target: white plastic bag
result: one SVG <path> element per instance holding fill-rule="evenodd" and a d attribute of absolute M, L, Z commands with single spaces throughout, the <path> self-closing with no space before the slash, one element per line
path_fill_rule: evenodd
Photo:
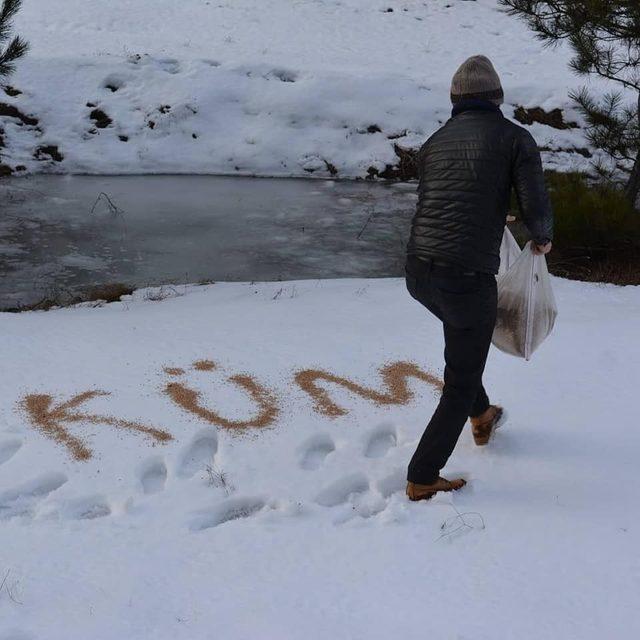
<path fill-rule="evenodd" d="M 506 273 L 521 254 L 522 252 L 516 240 L 507 227 L 505 227 L 500 249 L 500 265 L 498 274 L 498 278 Z"/>
<path fill-rule="evenodd" d="M 552 331 L 557 315 L 557 308 L 551 285 L 545 257 L 534 254 L 532 241 L 528 243 L 521 252 L 509 229 L 505 228 L 501 249 L 501 266 L 497 277 L 498 295 L 498 313 L 492 341 L 495 346 L 504 352 L 529 360 L 532 354 Z"/>

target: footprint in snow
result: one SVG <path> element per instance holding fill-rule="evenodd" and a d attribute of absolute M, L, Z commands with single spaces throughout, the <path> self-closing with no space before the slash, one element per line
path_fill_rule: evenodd
<path fill-rule="evenodd" d="M 113 74 L 108 76 L 103 80 L 102 87 L 109 90 L 114 93 L 124 87 L 129 78 L 122 75 L 117 74 Z"/>
<path fill-rule="evenodd" d="M 22 441 L 17 439 L 12 440 L 8 440 L 0 443 L 0 465 L 1 465 L 9 461 L 18 451 L 22 446 Z"/>
<path fill-rule="evenodd" d="M 266 73 L 265 79 L 269 79 L 270 77 L 274 77 L 282 82 L 287 83 L 295 83 L 298 78 L 298 74 L 294 71 L 282 68 L 277 68 L 271 70 L 267 75 Z"/>
<path fill-rule="evenodd" d="M 376 487 L 381 495 L 386 499 L 390 497 L 394 494 L 405 490 L 406 486 L 406 470 L 403 468 L 398 468 L 389 475 L 377 481 Z"/>
<path fill-rule="evenodd" d="M 395 428 L 391 425 L 383 424 L 373 430 L 366 441 L 364 455 L 368 458 L 380 458 L 386 455 L 390 449 L 397 445 L 397 436 Z"/>
<path fill-rule="evenodd" d="M 266 503 L 263 499 L 256 497 L 237 497 L 227 499 L 211 511 L 199 513 L 193 520 L 190 526 L 191 531 L 196 532 L 216 527 L 231 521 L 249 518 L 264 508 Z"/>
<path fill-rule="evenodd" d="M 330 481 L 315 497 L 316 504 L 326 507 L 349 507 L 339 515 L 336 524 L 340 524 L 358 516 L 365 519 L 375 516 L 386 508 L 388 499 L 393 495 L 405 489 L 405 470 L 397 467 L 391 474 L 376 481 L 372 492 L 369 478 L 363 472 L 354 472 Z M 312 436 L 302 442 L 297 451 L 300 468 L 307 470 L 316 470 L 322 467 L 327 457 L 335 454 L 336 444 L 329 434 L 321 433 Z M 363 458 L 378 459 L 388 455 L 390 451 L 398 445 L 398 435 L 395 427 L 388 423 L 383 423 L 374 428 L 365 436 L 360 449 Z"/>
<path fill-rule="evenodd" d="M 0 494 L 0 519 L 6 520 L 18 516 L 32 516 L 39 502 L 58 489 L 66 483 L 68 479 L 65 474 L 58 472 L 49 472 L 41 475 L 37 478 L 27 482 L 18 487 L 12 489 L 6 490 Z"/>
<path fill-rule="evenodd" d="M 215 462 L 215 457 L 218 447 L 218 442 L 216 433 L 212 429 L 208 429 L 199 433 L 193 440 L 183 455 L 178 470 L 178 475 L 184 478 L 190 478 L 194 476 L 196 472 L 202 471 L 208 466 L 213 466 Z"/>
<path fill-rule="evenodd" d="M 324 488 L 320 492 L 316 497 L 315 502 L 321 506 L 330 507 L 337 506 L 346 502 L 353 496 L 359 494 L 369 491 L 369 480 L 363 473 L 357 472 L 338 479 Z"/>
<path fill-rule="evenodd" d="M 63 514 L 69 518 L 79 520 L 90 520 L 105 517 L 111 515 L 111 508 L 106 498 L 101 495 L 83 497 L 68 501 L 63 509 Z"/>
<path fill-rule="evenodd" d="M 139 477 L 144 494 L 154 494 L 163 491 L 166 483 L 167 475 L 167 467 L 162 457 L 154 457 L 143 463 Z"/>
<path fill-rule="evenodd" d="M 344 524 L 358 518 L 366 520 L 377 515 L 386 509 L 387 503 L 385 499 L 378 495 L 367 492 L 352 496 L 350 502 L 343 505 L 343 509 L 338 514 L 333 521 L 336 525 Z"/>
<path fill-rule="evenodd" d="M 319 434 L 311 437 L 302 444 L 299 449 L 300 455 L 300 467 L 307 470 L 314 470 L 319 468 L 324 462 L 327 456 L 335 451 L 335 444 L 332 438 L 327 434 Z"/>
<path fill-rule="evenodd" d="M 178 74 L 181 70 L 180 64 L 178 60 L 173 58 L 164 58 L 157 61 L 161 68 L 166 72 L 170 74 Z"/>

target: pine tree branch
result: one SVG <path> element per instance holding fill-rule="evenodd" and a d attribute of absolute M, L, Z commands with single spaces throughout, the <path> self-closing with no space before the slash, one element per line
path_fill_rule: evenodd
<path fill-rule="evenodd" d="M 0 21 L 11 20 L 17 13 L 20 9 L 22 4 L 22 0 L 4 0 L 3 3 L 2 10 L 0 10 Z"/>
<path fill-rule="evenodd" d="M 590 95 L 585 87 L 578 92 L 573 92 L 569 95 L 576 103 L 583 114 L 588 126 L 586 134 L 588 141 L 595 147 L 603 150 L 614 159 L 621 160 L 634 161 L 640 149 L 640 130 L 638 126 L 638 108 L 623 107 L 621 92 L 606 94 L 599 103 Z"/>
<path fill-rule="evenodd" d="M 20 9 L 22 5 L 22 0 L 3 0 L 2 8 L 0 10 L 0 44 L 9 39 L 11 28 L 11 21 Z"/>
<path fill-rule="evenodd" d="M 15 36 L 13 40 L 9 44 L 4 51 L 0 52 L 0 77 L 9 75 L 15 71 L 15 62 L 26 54 L 29 48 L 29 44 L 19 36 Z"/>

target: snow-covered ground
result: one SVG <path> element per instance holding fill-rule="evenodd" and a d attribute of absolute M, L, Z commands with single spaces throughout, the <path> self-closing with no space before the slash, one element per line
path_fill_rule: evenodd
<path fill-rule="evenodd" d="M 515 106 L 561 108 L 567 121 L 581 121 L 566 94 L 583 83 L 568 70 L 566 49 L 544 50 L 522 23 L 500 11 L 496 0 L 400 0 L 311 0 L 155 1 L 27 0 L 16 20 L 16 30 L 31 42 L 32 50 L 9 83 L 24 93 L 1 99 L 39 122 L 29 124 L 12 117 L 2 117 L 6 147 L 0 160 L 13 168 L 21 166 L 26 170 L 98 173 L 199 173 L 327 176 L 334 167 L 340 177 L 365 177 L 370 167 L 381 170 L 397 161 L 393 146 L 417 147 L 450 115 L 449 84 L 454 70 L 469 54 L 489 54 L 502 77 L 506 95 L 505 114 L 512 117 Z M 578 153 L 559 150 L 586 147 L 581 129 L 560 130 L 536 123 L 530 128 L 544 152 L 546 166 L 562 169 L 587 168 L 590 162 Z"/>
<path fill-rule="evenodd" d="M 640 635 L 640 592 L 637 401 L 640 360 L 637 334 L 640 300 L 638 289 L 553 280 L 561 313 L 555 331 L 529 364 L 492 350 L 485 379 L 492 396 L 510 410 L 510 419 L 487 449 L 475 449 L 469 430 L 464 433 L 447 470 L 466 474 L 470 483 L 462 492 L 411 505 L 403 495 L 405 465 L 436 402 L 436 388 L 418 379 L 407 382 L 415 395 L 405 404 L 379 406 L 332 383 L 320 383 L 344 413 L 332 419 L 301 387 L 312 375 L 301 370 L 320 369 L 382 391 L 379 367 L 401 361 L 415 362 L 421 370 L 441 377 L 442 343 L 439 324 L 408 296 L 400 279 L 218 285 L 180 288 L 181 296 L 154 302 L 146 291 L 102 308 L 79 307 L 43 313 L 0 314 L 0 332 L 5 373 L 0 380 L 0 636 L 1 640 L 225 639 L 347 639 L 633 639 Z M 262 427 L 235 428 L 233 422 L 259 422 Z M 130 430 L 144 427 L 158 429 L 150 435 Z M 110 395 L 77 397 L 97 389 Z M 76 406 L 60 406 L 76 397 Z"/>
<path fill-rule="evenodd" d="M 439 324 L 408 296 L 400 279 L 185 286 L 140 291 L 118 303 L 0 316 L 0 345 L 5 367 L 0 382 L 0 640 L 408 639 L 632 639 L 640 635 L 637 474 L 640 431 L 635 427 L 640 355 L 637 341 L 640 290 L 554 280 L 560 313 L 555 332 L 528 364 L 493 350 L 485 378 L 493 399 L 508 408 L 511 417 L 488 448 L 477 449 L 466 430 L 445 472 L 464 474 L 470 482 L 462 492 L 414 505 L 403 496 L 406 464 L 436 403 L 442 368 L 442 339 Z M 465 56 L 483 52 L 493 59 L 505 85 L 508 117 L 517 105 L 563 109 L 566 120 L 579 120 L 566 93 L 581 82 L 568 72 L 566 50 L 543 50 L 522 24 L 498 11 L 496 1 L 235 0 L 231 1 L 26 0 L 15 26 L 33 47 L 13 78 L 1 102 L 20 111 L 3 117 L 0 162 L 29 171 L 112 173 L 163 172 L 326 176 L 334 167 L 340 177 L 361 177 L 396 161 L 392 145 L 417 146 L 449 115 L 449 78 Z M 560 130 L 539 124 L 531 126 L 549 168 L 585 167 L 585 157 L 560 150 L 586 146 L 580 129 Z"/>

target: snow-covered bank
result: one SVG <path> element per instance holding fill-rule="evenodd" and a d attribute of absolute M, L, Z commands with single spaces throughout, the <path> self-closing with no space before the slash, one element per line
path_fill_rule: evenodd
<path fill-rule="evenodd" d="M 449 79 L 466 56 L 480 52 L 490 55 L 503 79 L 506 95 L 505 114 L 512 117 L 515 106 L 562 108 L 568 121 L 578 121 L 566 93 L 580 82 L 568 70 L 565 50 L 543 50 L 523 25 L 498 10 L 497 0 L 369 3 L 358 0 L 317 0 L 260 2 L 251 0 L 217 3 L 202 0 L 98 3 L 81 0 L 29 0 L 15 22 L 17 30 L 31 42 L 32 51 L 9 82 L 24 93 L 1 100 L 39 123 L 26 124 L 16 117 L 3 117 L 5 146 L 1 162 L 28 170 L 99 173 L 205 173 L 261 175 L 366 177 L 370 168 L 380 171 L 397 162 L 393 144 L 416 148 L 449 116 Z M 561 150 L 586 147 L 581 129 L 560 130 L 536 123 L 530 129 L 545 152 L 546 166 L 563 169 L 587 167 L 588 161 L 581 154 Z"/>
<path fill-rule="evenodd" d="M 485 380 L 492 396 L 510 410 L 510 419 L 487 449 L 476 449 L 465 432 L 447 470 L 465 472 L 471 483 L 460 493 L 413 505 L 403 497 L 404 468 L 437 397 L 433 386 L 411 378 L 407 383 L 416 396 L 406 404 L 379 406 L 334 384 L 321 383 L 346 414 L 331 419 L 295 381 L 300 370 L 321 369 L 381 391 L 378 368 L 388 363 L 413 361 L 423 370 L 441 377 L 442 343 L 439 326 L 408 296 L 400 279 L 217 285 L 191 288 L 183 296 L 152 303 L 144 293 L 102 308 L 72 308 L 46 313 L 0 314 L 0 334 L 7 373 L 0 380 L 0 581 L 9 572 L 0 596 L 0 639 L 43 640 L 313 638 L 465 638 L 482 639 L 635 638 L 640 633 L 637 474 L 640 433 L 634 426 L 640 363 L 637 336 L 640 290 L 553 280 L 561 313 L 554 333 L 529 364 L 492 351 Z M 90 460 L 75 462 L 70 448 L 43 433 L 40 414 L 25 412 L 24 398 L 52 396 L 47 414 L 90 449 Z M 250 420 L 262 412 L 267 426 L 239 431 L 212 423 Z M 173 439 L 167 442 L 126 427 L 121 420 L 166 431 Z M 88 416 L 76 422 L 65 417 L 60 405 L 76 397 L 78 406 L 65 411 Z M 97 389 L 111 395 L 78 398 L 78 394 Z M 469 526 L 456 531 L 459 511 Z M 90 421 L 90 416 L 112 417 L 112 423 Z"/>

